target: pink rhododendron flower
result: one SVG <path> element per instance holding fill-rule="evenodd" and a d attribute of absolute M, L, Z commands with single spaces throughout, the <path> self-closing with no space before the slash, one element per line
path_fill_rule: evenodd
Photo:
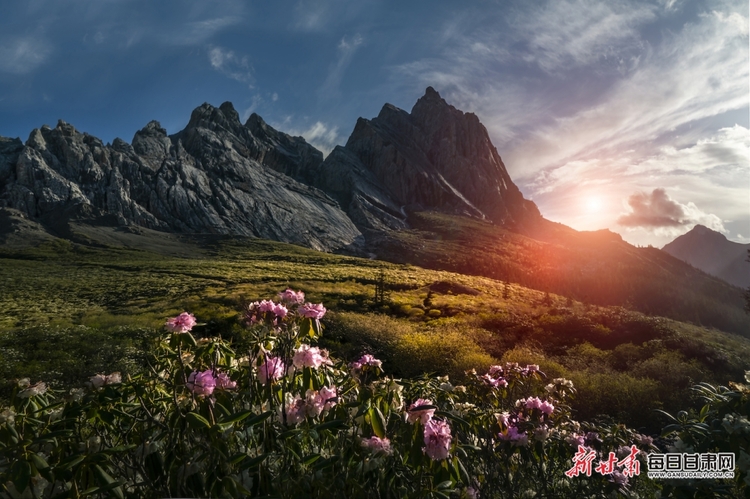
<path fill-rule="evenodd" d="M 295 425 L 305 420 L 307 406 L 306 401 L 298 395 L 293 395 L 287 392 L 285 396 L 286 406 L 286 424 Z M 282 407 L 279 407 L 279 418 L 283 421 Z"/>
<path fill-rule="evenodd" d="M 261 312 L 273 312 L 275 305 L 273 301 L 269 300 L 262 300 L 258 305 L 258 310 Z"/>
<path fill-rule="evenodd" d="M 28 398 L 34 396 L 41 395 L 45 393 L 47 389 L 46 383 L 40 381 L 33 385 L 29 383 L 26 384 L 27 388 L 18 392 L 18 397 L 23 398 Z M 25 377 L 22 381 L 29 381 Z M 19 386 L 23 383 L 19 382 Z"/>
<path fill-rule="evenodd" d="M 268 384 L 268 383 L 279 379 L 283 377 L 285 371 L 283 361 L 282 359 L 268 355 L 266 355 L 264 362 L 258 367 L 259 374 L 259 378 L 262 384 Z"/>
<path fill-rule="evenodd" d="M 380 368 L 382 367 L 382 361 L 375 358 L 369 354 L 364 354 L 360 359 L 350 364 L 350 368 L 356 371 L 361 369 L 366 366 L 370 366 Z"/>
<path fill-rule="evenodd" d="M 219 373 L 216 377 L 216 388 L 227 390 L 236 388 L 237 383 L 230 378 L 226 373 Z"/>
<path fill-rule="evenodd" d="M 373 436 L 368 439 L 361 439 L 362 446 L 368 449 L 374 453 L 377 452 L 382 452 L 390 455 L 391 451 L 390 440 L 387 438 L 380 438 L 376 436 Z"/>
<path fill-rule="evenodd" d="M 337 402 L 337 394 L 336 387 L 324 387 L 317 391 L 308 389 L 305 395 L 306 410 L 308 415 L 315 417 L 335 406 Z"/>
<path fill-rule="evenodd" d="M 105 384 L 106 379 L 105 375 L 101 374 L 97 374 L 93 376 L 92 376 L 89 381 L 93 387 L 93 388 L 97 389 L 101 387 Z"/>
<path fill-rule="evenodd" d="M 496 365 L 494 365 L 489 367 L 488 375 L 492 377 L 494 377 L 497 375 L 502 376 L 504 372 L 502 366 Z"/>
<path fill-rule="evenodd" d="M 489 373 L 479 377 L 489 386 L 494 387 L 508 387 L 508 383 L 503 377 L 493 378 Z"/>
<path fill-rule="evenodd" d="M 115 372 L 110 374 L 105 377 L 105 385 L 119 384 L 122 382 L 121 373 L 119 372 Z"/>
<path fill-rule="evenodd" d="M 295 367 L 300 369 L 306 367 L 317 369 L 324 364 L 330 364 L 328 357 L 328 352 L 325 350 L 321 350 L 317 347 L 312 347 L 306 344 L 302 344 L 299 349 L 297 349 L 293 357 L 293 364 Z"/>
<path fill-rule="evenodd" d="M 306 304 L 299 306 L 297 310 L 300 316 L 307 318 L 316 319 L 321 319 L 325 314 L 327 310 L 322 303 L 316 304 L 306 303 Z"/>
<path fill-rule="evenodd" d="M 466 490 L 466 495 L 467 499 L 478 499 L 479 497 L 479 492 L 473 487 L 469 486 Z"/>
<path fill-rule="evenodd" d="M 543 414 L 550 416 L 554 410 L 554 405 L 547 401 L 543 401 L 540 405 L 539 409 L 540 409 Z"/>
<path fill-rule="evenodd" d="M 422 406 L 432 405 L 432 401 L 428 399 L 422 399 L 420 398 L 409 406 L 406 415 L 407 422 L 412 423 L 419 421 L 424 425 L 429 422 L 434 414 L 435 409 L 426 409 L 415 411 L 412 409 Z"/>
<path fill-rule="evenodd" d="M 576 448 L 581 447 L 585 445 L 585 437 L 576 433 L 572 433 L 572 434 L 567 436 L 565 439 L 567 443 Z"/>
<path fill-rule="evenodd" d="M 272 311 L 277 317 L 282 319 L 287 316 L 288 312 L 288 310 L 284 305 L 280 304 L 275 304 Z"/>
<path fill-rule="evenodd" d="M 170 331 L 174 333 L 184 333 L 188 332 L 195 326 L 197 322 L 194 316 L 186 312 L 182 312 L 179 316 L 170 319 L 166 321 L 165 327 Z"/>
<path fill-rule="evenodd" d="M 517 446 L 524 446 L 528 445 L 528 437 L 525 432 L 519 431 L 517 427 L 510 425 L 512 426 L 508 426 L 507 431 L 501 433 L 497 436 L 500 440 L 510 441 L 512 445 Z"/>
<path fill-rule="evenodd" d="M 430 420 L 425 424 L 424 435 L 424 440 L 425 446 L 423 450 L 431 459 L 436 460 L 447 459 L 452 439 L 450 426 L 446 422 L 438 420 Z"/>
<path fill-rule="evenodd" d="M 203 396 L 211 395 L 216 387 L 216 381 L 211 370 L 210 369 L 202 372 L 194 371 L 190 374 L 186 387 L 196 395 Z"/>
<path fill-rule="evenodd" d="M 540 409 L 541 407 L 542 401 L 537 397 L 529 397 L 525 402 L 525 406 L 526 408 L 531 410 L 536 409 Z"/>
<path fill-rule="evenodd" d="M 301 291 L 296 292 L 289 288 L 284 291 L 279 293 L 279 299 L 283 302 L 290 304 L 300 304 L 304 303 L 305 294 Z"/>
<path fill-rule="evenodd" d="M 532 365 L 528 365 L 526 366 L 526 370 L 530 372 L 538 372 L 540 368 L 539 365 L 533 364 Z"/>

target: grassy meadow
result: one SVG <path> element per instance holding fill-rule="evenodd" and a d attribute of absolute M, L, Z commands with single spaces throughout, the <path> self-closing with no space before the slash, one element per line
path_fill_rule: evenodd
<path fill-rule="evenodd" d="M 547 376 L 572 379 L 579 392 L 572 406 L 581 420 L 608 417 L 654 433 L 664 425 L 654 408 L 671 412 L 684 408 L 691 396 L 690 386 L 701 381 L 720 383 L 743 378 L 743 371 L 750 368 L 750 340 L 741 336 L 613 306 L 599 306 L 493 279 L 324 253 L 276 242 L 239 238 L 216 238 L 204 243 L 185 242 L 185 256 L 180 257 L 120 247 L 86 246 L 57 239 L 31 249 L 0 249 L 0 378 L 5 381 L 0 397 L 7 396 L 14 379 L 26 377 L 62 386 L 75 386 L 97 372 L 137 372 L 146 361 L 154 339 L 162 335 L 165 319 L 188 310 L 203 324 L 194 331 L 203 336 L 222 335 L 240 348 L 245 340 L 239 312 L 246 301 L 273 297 L 287 287 L 305 291 L 310 302 L 323 302 L 329 311 L 324 320 L 325 330 L 322 344 L 337 355 L 350 360 L 367 351 L 383 359 L 386 371 L 406 378 L 425 373 L 448 374 L 457 379 L 473 367 L 479 371 L 501 361 L 539 364 Z M 377 285 L 386 287 L 385 300 L 374 301 Z"/>

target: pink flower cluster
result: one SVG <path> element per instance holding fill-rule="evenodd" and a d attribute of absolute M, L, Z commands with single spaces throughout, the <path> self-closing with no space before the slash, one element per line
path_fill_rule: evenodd
<path fill-rule="evenodd" d="M 364 368 L 368 366 L 378 368 L 382 368 L 382 361 L 375 358 L 369 354 L 364 354 L 356 361 L 351 363 L 349 366 L 353 371 L 360 371 Z"/>
<path fill-rule="evenodd" d="M 438 420 L 432 419 L 425 424 L 424 437 L 425 446 L 423 450 L 431 459 L 436 460 L 446 459 L 448 457 L 452 438 L 450 426 L 446 422 Z"/>
<path fill-rule="evenodd" d="M 232 381 L 230 377 L 225 373 L 219 373 L 215 378 L 216 388 L 226 390 L 235 389 L 237 385 L 236 381 Z"/>
<path fill-rule="evenodd" d="M 428 406 L 432 405 L 432 400 L 419 398 L 408 407 L 406 414 L 406 421 L 413 424 L 419 421 L 425 426 L 433 417 L 435 409 L 428 409 L 416 410 L 414 409 L 423 406 Z"/>
<path fill-rule="evenodd" d="M 270 355 L 266 355 L 265 359 L 258 369 L 258 376 L 262 384 L 266 385 L 270 382 L 280 379 L 284 376 L 285 370 L 283 360 L 279 357 L 274 357 Z"/>
<path fill-rule="evenodd" d="M 247 324 L 254 324 L 262 321 L 265 319 L 274 324 L 288 315 L 288 311 L 287 307 L 280 303 L 277 304 L 270 300 L 261 300 L 263 301 L 250 303 L 247 307 L 245 313 L 245 320 Z"/>
<path fill-rule="evenodd" d="M 312 304 L 308 302 L 308 303 L 299 306 L 297 310 L 298 314 L 302 317 L 314 319 L 318 320 L 322 318 L 325 314 L 327 310 L 322 303 L 316 304 Z"/>
<path fill-rule="evenodd" d="M 391 449 L 390 440 L 387 438 L 380 438 L 376 436 L 373 436 L 368 439 L 361 439 L 362 446 L 368 449 L 373 453 L 382 452 L 386 454 L 391 454 Z"/>
<path fill-rule="evenodd" d="M 304 303 L 305 294 L 301 291 L 296 292 L 289 288 L 284 291 L 279 293 L 279 299 L 283 302 L 290 305 L 296 304 L 300 304 Z"/>
<path fill-rule="evenodd" d="M 206 396 L 211 395 L 216 387 L 216 379 L 214 378 L 212 370 L 209 369 L 202 372 L 194 371 L 190 374 L 186 385 L 188 389 L 198 396 Z"/>
<path fill-rule="evenodd" d="M 516 426 L 511 425 L 503 432 L 497 436 L 502 440 L 510 441 L 512 445 L 517 446 L 524 446 L 528 445 L 528 437 L 524 431 L 519 431 Z"/>
<path fill-rule="evenodd" d="M 335 386 L 333 387 L 322 387 L 318 392 L 310 389 L 305 393 L 306 407 L 308 415 L 315 417 L 324 412 L 329 410 L 335 406 L 337 402 L 337 391 Z"/>
<path fill-rule="evenodd" d="M 331 409 L 337 404 L 337 394 L 336 387 L 323 387 L 319 391 L 311 390 L 307 391 L 304 398 L 298 395 L 286 394 L 286 422 L 289 426 L 298 424 L 304 420 L 306 416 L 317 417 L 322 413 Z M 279 419 L 284 418 L 279 407 Z"/>
<path fill-rule="evenodd" d="M 306 401 L 298 395 L 292 396 L 287 392 L 286 417 L 286 424 L 293 425 L 299 424 L 300 422 L 304 421 L 306 414 Z M 281 413 L 282 408 L 279 406 L 279 415 L 280 419 L 283 417 Z"/>
<path fill-rule="evenodd" d="M 554 410 L 554 405 L 547 401 L 543 401 L 537 397 L 530 397 L 527 399 L 522 399 L 518 401 L 516 405 L 523 407 L 528 410 L 539 410 L 543 414 L 548 416 L 551 415 Z"/>
<path fill-rule="evenodd" d="M 209 369 L 201 372 L 195 370 L 189 375 L 186 387 L 195 394 L 199 396 L 207 396 L 212 394 L 215 389 L 228 390 L 236 388 L 237 383 L 230 378 L 226 373 L 218 373 L 215 377 L 212 370 Z"/>
<path fill-rule="evenodd" d="M 299 369 L 306 367 L 317 369 L 324 364 L 331 364 L 331 362 L 328 358 L 328 354 L 327 350 L 322 350 L 317 347 L 312 347 L 306 344 L 302 344 L 299 349 L 296 350 L 293 357 L 293 365 Z"/>
<path fill-rule="evenodd" d="M 109 375 L 97 374 L 90 378 L 89 382 L 93 388 L 98 389 L 105 385 L 117 384 L 121 383 L 121 375 L 119 372 L 115 372 Z"/>
<path fill-rule="evenodd" d="M 185 333 L 190 331 L 197 323 L 196 319 L 191 313 L 183 312 L 178 316 L 167 320 L 165 327 L 170 331 L 174 333 Z"/>

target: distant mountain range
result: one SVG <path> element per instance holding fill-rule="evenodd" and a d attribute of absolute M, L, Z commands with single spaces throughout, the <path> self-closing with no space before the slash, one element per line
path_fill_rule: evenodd
<path fill-rule="evenodd" d="M 61 120 L 54 129 L 46 125 L 32 131 L 27 141 L 0 137 L 0 248 L 12 249 L 58 237 L 84 244 L 123 245 L 181 255 L 180 236 L 209 241 L 214 237 L 250 236 L 300 245 L 323 251 L 343 253 L 508 280 L 596 305 L 619 305 L 737 332 L 750 332 L 750 321 L 743 311 L 743 298 L 733 287 L 653 248 L 635 248 L 610 231 L 580 232 L 544 219 L 534 203 L 525 199 L 511 179 L 484 126 L 474 114 L 461 112 L 447 102 L 430 86 L 409 113 L 386 103 L 376 118 L 358 120 L 345 146 L 338 146 L 326 157 L 303 139 L 276 130 L 254 113 L 243 123 L 230 102 L 217 107 L 205 103 L 193 111 L 186 129 L 169 136 L 156 120 L 136 132 L 130 144 L 119 138 L 109 145 Z"/>
<path fill-rule="evenodd" d="M 701 225 L 696 225 L 692 230 L 666 245 L 662 249 L 673 256 L 688 263 L 697 268 L 737 286 L 745 288 L 750 287 L 750 262 L 747 261 L 750 244 L 742 244 L 728 240 L 723 234 Z"/>
<path fill-rule="evenodd" d="M 130 145 L 119 138 L 109 145 L 61 120 L 54 129 L 46 125 L 32 131 L 27 140 L 0 138 L 0 206 L 15 209 L 62 235 L 69 220 L 87 219 L 99 224 L 132 225 L 170 232 L 232 234 L 260 237 L 304 245 L 318 250 L 361 252 L 367 243 L 365 235 L 404 227 L 407 210 L 436 209 L 512 225 L 541 219 L 535 204 L 524 199 L 507 172 L 486 131 L 475 115 L 458 111 L 444 100 L 430 87 L 409 114 L 387 103 L 374 120 L 360 119 L 345 147 L 337 147 L 324 162 L 322 154 L 300 137 L 292 137 L 269 126 L 255 113 L 243 124 L 229 101 L 216 108 L 206 103 L 194 110 L 185 129 L 171 136 L 155 120 L 136 133 Z"/>

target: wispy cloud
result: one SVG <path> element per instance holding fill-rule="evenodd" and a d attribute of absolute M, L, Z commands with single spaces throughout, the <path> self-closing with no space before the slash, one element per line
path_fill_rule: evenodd
<path fill-rule="evenodd" d="M 318 91 L 318 96 L 325 100 L 334 97 L 338 92 L 339 87 L 345 72 L 358 48 L 361 46 L 364 40 L 360 34 L 356 34 L 349 38 L 345 36 L 339 42 L 337 46 L 337 57 L 336 62 L 331 65 L 326 79 Z"/>
<path fill-rule="evenodd" d="M 52 50 L 49 44 L 41 38 L 33 37 L 24 37 L 0 41 L 0 72 L 4 72 L 18 75 L 28 73 L 34 70 L 46 62 L 52 53 Z"/>
<path fill-rule="evenodd" d="M 642 153 L 652 154 L 648 149 L 659 144 L 657 140 L 684 124 L 748 106 L 748 58 L 747 31 L 735 21 L 737 14 L 726 16 L 714 12 L 702 16 L 699 23 L 686 25 L 681 32 L 667 36 L 663 44 L 653 51 L 644 55 L 644 60 L 635 71 L 615 84 L 600 101 L 569 116 L 559 117 L 547 126 L 540 128 L 531 138 L 509 154 L 513 161 L 525 165 L 525 173 L 578 158 L 616 155 L 625 150 L 636 148 L 646 149 Z"/>
<path fill-rule="evenodd" d="M 656 16 L 656 6 L 634 2 L 614 1 L 603 2 L 596 0 L 549 1 L 541 7 L 529 9 L 518 20 L 517 37 L 526 40 L 528 51 L 523 57 L 528 62 L 537 64 L 546 71 L 552 71 L 590 64 L 608 57 L 618 59 L 628 52 L 643 50 L 638 29 L 643 23 L 653 20 Z"/>
<path fill-rule="evenodd" d="M 165 42 L 172 45 L 199 45 L 205 42 L 224 29 L 242 22 L 241 16 L 224 16 L 217 18 L 188 22 L 178 26 L 166 33 L 162 34 L 161 38 Z"/>
<path fill-rule="evenodd" d="M 209 49 L 208 54 L 208 58 L 210 63 L 213 68 L 230 78 L 240 82 L 252 84 L 253 80 L 252 68 L 249 63 L 247 56 L 239 56 L 233 51 L 216 46 Z"/>

